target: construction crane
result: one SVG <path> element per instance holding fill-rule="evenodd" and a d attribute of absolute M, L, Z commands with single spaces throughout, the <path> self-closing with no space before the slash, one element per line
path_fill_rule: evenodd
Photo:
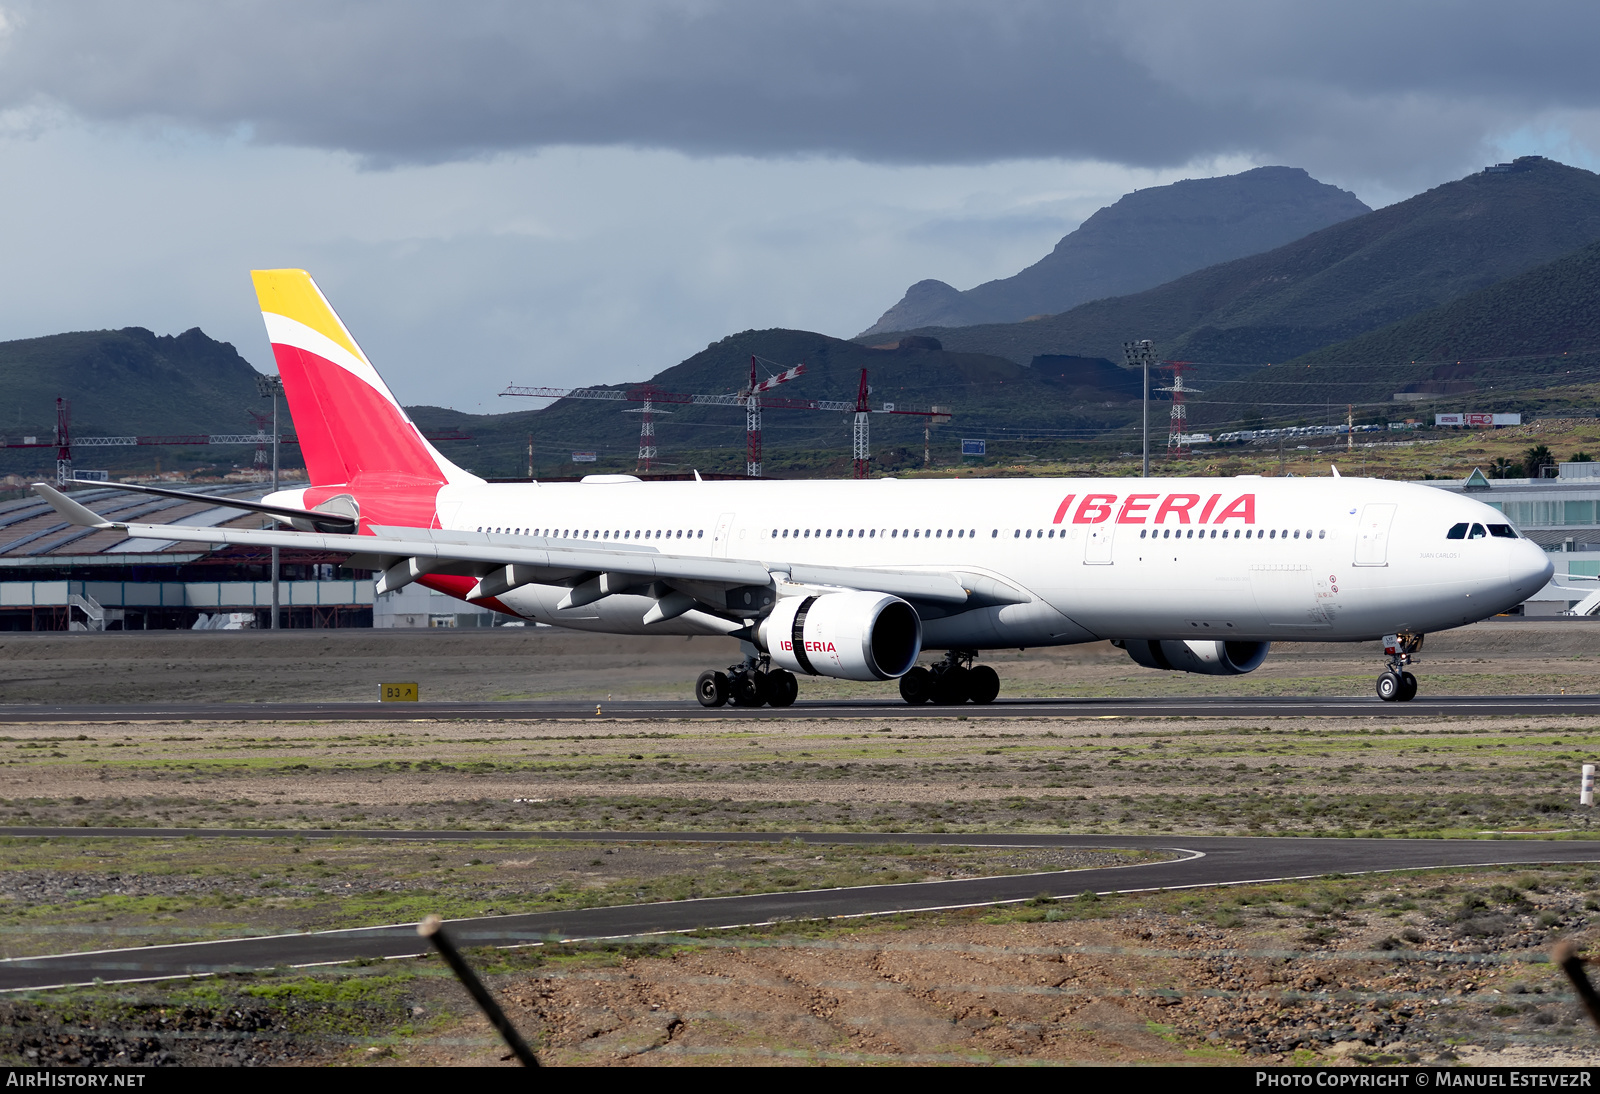
<path fill-rule="evenodd" d="M 637 469 L 647 471 L 656 455 L 654 416 L 671 412 L 660 409 L 658 404 L 679 405 L 745 407 L 747 422 L 747 477 L 762 477 L 762 413 L 763 408 L 802 410 L 850 411 L 856 409 L 853 403 L 836 400 L 810 400 L 786 398 L 761 398 L 765 393 L 804 374 L 805 366 L 801 363 L 765 380 L 759 378 L 759 358 L 752 356 L 750 382 L 736 393 L 711 395 L 670 392 L 650 384 L 627 388 L 562 388 L 509 385 L 499 395 L 554 399 L 567 399 L 641 403 L 640 408 L 625 412 L 642 414 Z"/>
<path fill-rule="evenodd" d="M 749 385 L 741 393 L 745 398 L 747 417 L 747 477 L 758 478 L 762 476 L 762 445 L 761 394 L 802 375 L 805 369 L 804 364 L 799 364 L 777 375 L 758 382 L 758 358 L 752 354 Z"/>
<path fill-rule="evenodd" d="M 656 454 L 653 415 L 668 412 L 660 410 L 656 404 L 745 407 L 747 424 L 747 477 L 757 478 L 762 476 L 761 410 L 766 409 L 823 411 L 853 413 L 854 477 L 865 478 L 870 461 L 870 413 L 883 413 L 925 417 L 933 424 L 949 420 L 949 409 L 941 407 L 928 411 L 899 410 L 890 402 L 877 409 L 870 407 L 866 370 L 862 369 L 857 396 L 853 401 L 762 397 L 768 391 L 805 373 L 805 365 L 797 365 L 764 381 L 758 380 L 758 358 L 752 357 L 750 383 L 737 393 L 713 395 L 670 392 L 649 384 L 628 388 L 563 388 L 508 385 L 501 396 L 642 403 L 642 408 L 628 412 L 642 413 L 638 468 L 646 471 Z"/>
<path fill-rule="evenodd" d="M 58 487 L 72 481 L 73 448 L 155 446 L 256 445 L 260 462 L 260 454 L 271 441 L 271 434 L 259 431 L 253 434 L 208 434 L 72 437 L 70 427 L 70 401 L 60 397 L 56 399 L 57 421 L 54 437 L 42 441 L 36 436 L 24 436 L 19 443 L 0 436 L 0 449 L 57 448 L 56 474 Z M 429 441 L 471 441 L 472 436 L 453 429 L 440 433 L 422 435 Z M 290 445 L 297 444 L 297 438 L 291 434 L 284 434 L 279 439 L 281 444 Z"/>
<path fill-rule="evenodd" d="M 265 470 L 271 466 L 271 435 L 266 432 L 267 428 L 273 424 L 273 416 L 262 412 L 252 410 L 247 412 L 257 429 L 258 441 L 254 458 L 254 466 L 258 469 Z"/>

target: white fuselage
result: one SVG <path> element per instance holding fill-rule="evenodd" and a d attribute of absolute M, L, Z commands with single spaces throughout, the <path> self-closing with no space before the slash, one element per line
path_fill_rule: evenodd
<path fill-rule="evenodd" d="M 1363 640 L 1401 632 L 1423 633 L 1455 627 L 1510 609 L 1547 583 L 1553 567 L 1538 545 L 1502 534 L 1448 540 L 1452 525 L 1506 525 L 1501 513 L 1469 497 L 1416 485 L 1355 478 L 1247 479 L 1075 479 L 532 483 L 444 487 L 436 502 L 442 527 L 564 542 L 621 543 L 664 553 L 757 560 L 776 572 L 801 564 L 975 575 L 1023 595 L 1027 602 L 922 611 L 925 647 L 978 649 L 1072 643 L 1096 639 Z M 500 604 L 526 618 L 560 626 L 620 633 L 705 633 L 684 619 L 645 626 L 649 598 L 619 594 L 579 608 L 558 609 L 565 587 L 532 585 L 501 595 Z"/>

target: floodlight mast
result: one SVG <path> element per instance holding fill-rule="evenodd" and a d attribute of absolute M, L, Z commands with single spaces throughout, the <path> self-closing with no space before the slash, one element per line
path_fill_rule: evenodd
<path fill-rule="evenodd" d="M 279 397 L 283 391 L 282 376 L 262 374 L 257 376 L 258 389 L 261 397 L 272 399 L 272 493 L 276 494 L 279 489 L 279 453 L 280 441 L 279 412 Z M 271 590 L 271 615 L 270 630 L 281 629 L 280 612 L 280 548 L 274 545 L 270 550 Z"/>
<path fill-rule="evenodd" d="M 1131 367 L 1142 367 L 1142 466 L 1141 477 L 1149 478 L 1149 409 L 1150 381 L 1149 372 L 1153 356 L 1152 344 L 1149 339 L 1124 342 L 1125 362 Z"/>

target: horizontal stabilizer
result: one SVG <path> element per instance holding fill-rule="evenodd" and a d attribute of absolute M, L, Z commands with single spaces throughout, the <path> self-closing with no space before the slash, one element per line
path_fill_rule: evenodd
<path fill-rule="evenodd" d="M 357 529 L 357 520 L 351 516 L 341 513 L 273 505 L 255 501 L 247 501 L 167 488 L 125 483 L 118 483 L 115 489 L 262 513 L 287 519 L 301 519 L 310 523 L 319 531 L 343 533 L 354 533 Z"/>
<path fill-rule="evenodd" d="M 71 523 L 82 527 L 109 528 L 119 527 L 69 497 L 54 487 L 42 482 L 32 484 L 33 491 L 48 502 L 57 512 Z"/>

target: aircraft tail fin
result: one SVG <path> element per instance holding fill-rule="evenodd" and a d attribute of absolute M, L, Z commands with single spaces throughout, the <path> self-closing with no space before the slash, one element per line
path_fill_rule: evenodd
<path fill-rule="evenodd" d="M 311 482 L 315 486 L 344 485 L 360 479 L 424 486 L 478 480 L 446 459 L 421 435 L 309 275 L 301 269 L 252 270 L 252 277 Z"/>

